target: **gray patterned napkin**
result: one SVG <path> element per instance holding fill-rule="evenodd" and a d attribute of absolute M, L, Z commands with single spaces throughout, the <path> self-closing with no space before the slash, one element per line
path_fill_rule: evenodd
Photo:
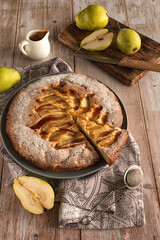
<path fill-rule="evenodd" d="M 119 189 L 123 186 L 123 175 L 128 166 L 135 164 L 140 165 L 139 149 L 137 144 L 130 134 L 120 155 L 112 167 L 107 166 L 100 171 L 90 176 L 84 178 L 60 181 L 56 198 L 61 200 L 59 215 L 59 227 L 64 228 L 93 229 L 112 229 L 126 227 L 139 226 L 145 223 L 143 200 L 142 186 L 135 190 L 124 189 L 123 191 Z M 72 72 L 72 70 L 68 64 L 58 57 L 45 62 L 32 66 L 23 67 L 16 68 L 23 76 L 20 82 L 11 89 L 0 96 L 0 115 L 4 106 L 4 105 L 11 94 L 19 87 L 30 80 L 48 73 L 67 72 Z M 14 178 L 25 175 L 31 175 L 26 170 L 13 161 L 6 151 L 3 147 L 0 138 L 0 153 L 6 162 L 11 173 L 11 177 L 8 184 L 12 183 Z M 81 224 L 81 219 L 85 216 L 108 194 L 115 188 L 119 188 L 106 198 L 104 200 L 90 216 L 94 217 L 113 202 L 113 205 L 101 216 L 93 221 L 88 225 Z M 58 186 L 57 181 L 48 179 L 47 181 L 55 188 Z M 122 196 L 119 202 L 115 200 Z"/>
<path fill-rule="evenodd" d="M 67 180 L 61 182 L 59 187 L 59 191 L 62 196 L 61 204 L 59 214 L 59 226 L 62 228 L 93 229 L 112 229 L 128 227 L 140 226 L 145 223 L 142 186 L 135 190 L 124 189 L 123 178 L 124 173 L 127 168 L 132 165 L 136 165 L 140 166 L 140 159 L 139 148 L 137 144 L 133 138 L 130 134 L 123 148 L 121 153 L 115 162 L 111 167 L 107 166 L 95 174 L 91 176 L 79 179 Z M 102 211 L 112 202 L 114 202 L 113 206 L 116 208 L 111 211 L 107 211 L 99 217 L 87 225 L 82 224 L 81 221 L 101 200 L 103 204 L 98 205 L 97 209 L 92 213 L 89 216 L 94 218 Z M 117 189 L 108 198 L 104 199 L 105 196 L 115 189 Z M 115 201 L 120 198 L 118 202 Z"/>

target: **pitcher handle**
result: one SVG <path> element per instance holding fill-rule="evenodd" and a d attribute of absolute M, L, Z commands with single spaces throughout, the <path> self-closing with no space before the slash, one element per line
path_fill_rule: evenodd
<path fill-rule="evenodd" d="M 29 45 L 29 42 L 26 40 L 24 40 L 19 43 L 19 47 L 20 51 L 25 55 L 28 56 L 28 54 L 26 50 L 23 48 L 27 45 Z"/>

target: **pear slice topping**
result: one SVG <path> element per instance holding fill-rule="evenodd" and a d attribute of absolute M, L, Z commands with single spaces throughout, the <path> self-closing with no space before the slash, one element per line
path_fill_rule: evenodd
<path fill-rule="evenodd" d="M 112 32 L 108 32 L 108 29 L 100 29 L 95 31 L 91 34 L 82 40 L 80 46 L 81 47 L 86 50 L 91 51 L 100 51 L 106 49 L 111 43 L 113 39 L 113 34 Z"/>
<path fill-rule="evenodd" d="M 14 180 L 13 188 L 16 195 L 18 197 L 22 204 L 25 209 L 32 213 L 37 214 L 41 214 L 50 209 L 54 206 L 54 192 L 52 188 L 47 182 L 35 177 L 22 176 L 15 179 Z"/>

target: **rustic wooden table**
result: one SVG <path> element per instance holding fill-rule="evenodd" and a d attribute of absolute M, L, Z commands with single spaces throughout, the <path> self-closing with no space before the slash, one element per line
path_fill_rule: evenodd
<path fill-rule="evenodd" d="M 141 227 L 107 231 L 87 230 L 78 230 L 60 229 L 57 227 L 58 211 L 58 204 L 52 210 L 42 215 L 38 216 L 31 214 L 24 209 L 19 202 L 13 191 L 12 186 L 6 186 L 9 176 L 9 171 L 2 157 L 0 155 L 0 176 L 1 180 L 0 197 L 0 240 L 23 240 L 38 239 L 42 240 L 55 239 L 72 239 L 76 240 L 83 239 L 104 239 L 108 240 L 119 239 L 132 240 L 130 239 L 143 240 L 160 239 L 160 214 L 159 207 L 160 185 L 160 163 L 159 159 L 160 151 L 160 130 L 159 126 L 160 116 L 160 74 L 151 72 L 141 79 L 139 83 L 132 87 L 126 86 L 97 66 L 89 61 L 77 58 L 75 60 L 72 55 L 73 52 L 57 40 L 57 35 L 68 23 L 72 22 L 76 14 L 90 4 L 98 4 L 103 6 L 107 9 L 110 16 L 127 25 L 152 38 L 157 41 L 160 41 L 160 0 L 119 0 L 105 1 L 83 0 L 79 1 L 73 0 L 0 0 L 0 66 L 12 67 L 19 66 L 23 66 L 36 63 L 25 56 L 19 51 L 18 46 L 19 42 L 24 39 L 27 33 L 33 29 L 50 29 L 51 53 L 47 59 L 57 56 L 67 61 L 75 72 L 89 75 L 98 79 L 105 83 L 110 87 L 118 94 L 125 106 L 128 115 L 129 129 L 139 145 L 141 153 L 142 164 L 142 168 L 144 172 L 144 200 L 146 219 L 146 225 Z"/>

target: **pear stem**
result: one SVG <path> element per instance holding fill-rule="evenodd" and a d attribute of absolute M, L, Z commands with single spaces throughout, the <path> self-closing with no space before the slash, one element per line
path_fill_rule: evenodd
<path fill-rule="evenodd" d="M 73 53 L 76 54 L 82 47 L 81 46 Z"/>
<path fill-rule="evenodd" d="M 117 20 L 117 25 L 119 29 L 120 31 L 121 29 L 121 28 L 118 21 Z"/>
<path fill-rule="evenodd" d="M 68 26 L 74 23 L 75 21 L 71 22 L 67 22 L 66 21 L 65 26 Z"/>

